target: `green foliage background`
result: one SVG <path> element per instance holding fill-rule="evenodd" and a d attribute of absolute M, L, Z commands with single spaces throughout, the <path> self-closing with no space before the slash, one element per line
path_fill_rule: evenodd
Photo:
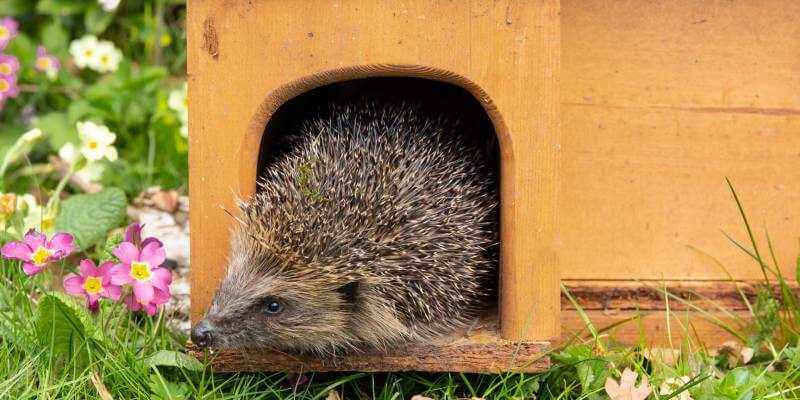
<path fill-rule="evenodd" d="M 183 85 L 186 55 L 185 38 L 185 1 L 165 0 L 124 0 L 114 12 L 105 12 L 96 0 L 2 0 L 0 4 L 0 16 L 12 16 L 20 22 L 19 34 L 10 43 L 5 51 L 19 58 L 22 68 L 18 78 L 22 93 L 8 102 L 0 114 L 0 155 L 23 132 L 33 127 L 40 127 L 48 139 L 30 155 L 33 163 L 46 161 L 46 155 L 55 152 L 67 142 L 79 143 L 75 122 L 87 120 L 103 124 L 117 134 L 116 145 L 120 151 L 120 160 L 110 165 L 101 183 L 122 188 L 131 199 L 144 188 L 154 185 L 170 188 L 184 188 L 187 180 L 187 141 L 180 134 L 180 121 L 167 105 L 168 92 Z M 125 55 L 117 71 L 104 75 L 86 69 L 80 70 L 70 63 L 69 42 L 87 34 L 91 34 L 113 42 Z M 41 45 L 60 59 L 62 67 L 55 81 L 51 81 L 31 67 L 36 57 L 36 48 Z M 25 191 L 34 183 L 22 176 L 7 183 L 7 189 Z"/>

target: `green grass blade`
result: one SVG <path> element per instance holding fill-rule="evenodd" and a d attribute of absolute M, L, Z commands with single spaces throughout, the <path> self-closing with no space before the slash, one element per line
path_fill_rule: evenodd
<path fill-rule="evenodd" d="M 756 258 L 759 262 L 759 264 L 762 269 L 762 273 L 767 285 L 770 285 L 769 279 L 764 268 L 764 264 L 762 261 L 758 247 L 747 217 L 740 200 L 729 178 L 725 177 L 726 181 L 728 185 L 736 203 L 741 216 L 746 228 L 747 233 L 753 247 L 755 254 Z"/>

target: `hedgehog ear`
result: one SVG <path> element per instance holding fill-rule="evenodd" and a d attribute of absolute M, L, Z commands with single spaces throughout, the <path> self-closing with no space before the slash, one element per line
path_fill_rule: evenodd
<path fill-rule="evenodd" d="M 353 281 L 345 284 L 337 289 L 338 292 L 342 294 L 342 296 L 346 303 L 350 304 L 354 304 L 358 301 L 360 286 L 360 281 Z"/>

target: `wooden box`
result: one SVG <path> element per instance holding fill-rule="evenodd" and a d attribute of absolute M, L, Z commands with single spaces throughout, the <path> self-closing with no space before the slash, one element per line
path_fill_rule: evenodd
<path fill-rule="evenodd" d="M 725 239 L 720 230 L 744 240 L 743 228 L 723 178 L 732 178 L 758 231 L 768 225 L 778 257 L 792 281 L 800 214 L 800 29 L 800 3 L 787 0 L 710 1 L 562 0 L 512 1 L 275 1 L 191 0 L 189 4 L 190 185 L 192 234 L 192 317 L 196 320 L 208 305 L 225 269 L 230 219 L 221 208 L 234 208 L 234 198 L 254 193 L 263 134 L 271 117 L 288 101 L 313 89 L 346 81 L 378 77 L 407 77 L 444 82 L 464 89 L 481 104 L 493 126 L 500 148 L 501 236 L 499 322 L 488 316 L 478 331 L 381 355 L 363 354 L 337 362 L 263 354 L 226 354 L 215 364 L 219 370 L 295 369 L 436 370 L 472 371 L 535 370 L 548 366 L 542 351 L 580 331 L 584 324 L 559 292 L 562 281 L 599 327 L 648 311 L 643 325 L 654 344 L 664 343 L 664 295 L 643 285 L 666 286 L 683 294 L 702 293 L 712 296 L 699 304 L 712 310 L 717 303 L 742 311 L 722 262 L 733 279 L 748 284 L 760 277 L 760 269 Z M 718 329 L 689 310 L 673 317 L 701 328 L 711 342 L 725 339 Z M 621 340 L 637 340 L 639 324 L 614 330 Z M 413 363 L 425 353 L 434 361 Z"/>

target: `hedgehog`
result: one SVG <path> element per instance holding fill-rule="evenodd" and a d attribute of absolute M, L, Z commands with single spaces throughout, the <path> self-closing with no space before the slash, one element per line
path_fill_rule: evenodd
<path fill-rule="evenodd" d="M 454 118 L 427 114 L 411 104 L 375 104 L 369 103 L 333 104 L 301 124 L 289 150 L 261 173 L 255 196 L 241 201 L 233 230 L 227 270 L 209 309 L 191 333 L 192 342 L 204 348 L 269 350 L 326 355 L 371 349 L 385 351 L 390 347 L 442 336 L 473 323 L 486 306 L 497 267 L 497 197 L 493 175 L 482 152 L 461 139 L 464 129 Z"/>

